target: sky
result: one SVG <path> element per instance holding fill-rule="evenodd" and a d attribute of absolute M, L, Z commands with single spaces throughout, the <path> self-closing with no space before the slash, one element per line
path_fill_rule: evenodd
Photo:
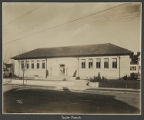
<path fill-rule="evenodd" d="M 33 3 L 29 2 L 2 2 L 2 33 L 3 55 L 3 61 L 7 62 L 12 60 L 10 58 L 16 55 L 38 48 L 56 47 L 63 46 L 82 45 L 93 44 L 110 43 L 126 48 L 135 52 L 135 53 L 140 51 L 141 35 L 141 3 L 137 2 L 133 3 L 132 2 L 126 3 L 127 2 L 103 3 L 98 2 L 92 3 L 55 3 L 49 2 L 45 3 L 37 2 Z"/>

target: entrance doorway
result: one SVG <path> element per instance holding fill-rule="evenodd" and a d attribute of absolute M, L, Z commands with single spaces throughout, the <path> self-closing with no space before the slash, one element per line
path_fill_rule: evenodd
<path fill-rule="evenodd" d="M 60 76 L 65 76 L 65 64 L 60 64 L 59 68 L 60 72 Z"/>

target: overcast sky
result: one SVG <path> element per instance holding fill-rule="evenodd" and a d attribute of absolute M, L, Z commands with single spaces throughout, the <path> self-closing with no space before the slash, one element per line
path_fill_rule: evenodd
<path fill-rule="evenodd" d="M 3 60 L 8 60 L 9 58 L 21 53 L 37 48 L 50 47 L 64 46 L 79 45 L 93 44 L 106 43 L 112 43 L 136 52 L 140 51 L 140 32 L 141 26 L 140 28 L 141 18 L 141 4 L 139 3 L 78 3 L 36 3 L 38 2 L 32 3 L 21 3 L 23 2 L 18 3 L 12 2 L 13 3 L 8 2 L 8 3 L 4 2 L 2 5 L 2 29 L 3 51 Z"/>

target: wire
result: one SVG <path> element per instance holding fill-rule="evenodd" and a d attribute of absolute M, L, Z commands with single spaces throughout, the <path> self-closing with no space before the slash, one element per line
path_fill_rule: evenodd
<path fill-rule="evenodd" d="M 68 24 L 78 21 L 82 19 L 84 19 L 88 17 L 94 16 L 107 11 L 118 7 L 124 4 L 126 4 L 127 3 L 123 3 L 123 4 L 117 5 L 113 7 L 100 11 L 94 13 L 88 14 L 90 15 L 85 16 L 72 20 L 66 22 L 61 24 L 56 25 L 52 27 L 47 28 L 39 31 L 37 31 L 29 35 L 23 36 L 23 37 L 12 40 L 5 43 L 3 44 L 9 44 L 19 40 L 21 40 L 26 37 L 28 37 L 36 33 L 38 33 L 48 30 L 54 29 L 62 26 Z"/>
<path fill-rule="evenodd" d="M 30 14 L 37 9 L 38 9 L 42 6 L 37 6 L 39 7 L 34 8 L 29 11 L 28 11 L 25 13 L 12 20 L 8 23 L 6 24 L 9 24 L 17 20 L 18 19 L 20 19 L 24 17 L 29 14 Z"/>

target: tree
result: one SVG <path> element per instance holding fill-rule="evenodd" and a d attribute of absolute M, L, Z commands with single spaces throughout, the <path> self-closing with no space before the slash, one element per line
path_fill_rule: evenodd
<path fill-rule="evenodd" d="M 131 64 L 138 64 L 139 60 L 140 52 L 136 52 L 138 53 L 135 55 L 133 54 L 131 57 Z"/>

